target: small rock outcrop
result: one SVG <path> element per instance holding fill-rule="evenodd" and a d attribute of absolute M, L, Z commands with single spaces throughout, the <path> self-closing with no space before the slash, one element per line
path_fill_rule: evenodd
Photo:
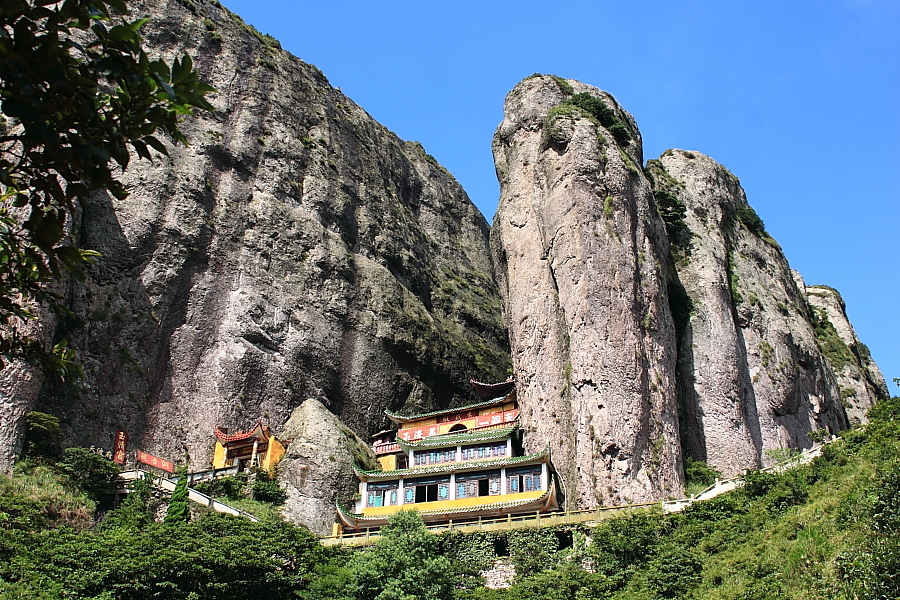
<path fill-rule="evenodd" d="M 305 524 L 311 530 L 320 535 L 330 535 L 335 518 L 336 502 L 352 508 L 357 487 L 352 465 L 357 464 L 364 468 L 377 469 L 377 461 L 369 446 L 346 426 L 317 399 L 308 399 L 292 411 L 290 418 L 276 434 L 278 438 L 287 444 L 285 455 L 278 467 L 279 480 L 285 487 L 288 496 L 282 511 L 289 521 Z"/>
<path fill-rule="evenodd" d="M 548 76 L 534 76 L 520 83 L 506 98 L 503 121 L 494 136 L 494 156 L 502 191 L 492 235 L 510 341 L 526 449 L 532 452 L 549 446 L 570 507 L 592 507 L 602 503 L 640 502 L 679 493 L 682 483 L 675 397 L 675 333 L 667 299 L 667 240 L 663 222 L 656 213 L 650 187 L 637 165 L 642 164 L 640 136 L 632 119 L 610 95 L 587 85 Z"/>
<path fill-rule="evenodd" d="M 866 413 L 875 402 L 889 397 L 889 392 L 885 379 L 872 358 L 867 347 L 858 338 L 847 317 L 845 303 L 837 290 L 828 286 L 816 285 L 805 288 L 807 299 L 813 310 L 812 319 L 821 351 L 836 376 L 842 402 L 851 422 L 858 423 L 866 422 Z"/>

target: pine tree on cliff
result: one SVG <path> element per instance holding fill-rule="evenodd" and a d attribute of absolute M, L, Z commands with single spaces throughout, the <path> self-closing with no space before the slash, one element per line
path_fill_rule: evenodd
<path fill-rule="evenodd" d="M 169 524 L 187 523 L 190 519 L 190 513 L 188 504 L 189 500 L 188 495 L 188 486 L 187 469 L 183 468 L 179 470 L 179 478 L 173 493 L 164 519 L 164 523 Z"/>

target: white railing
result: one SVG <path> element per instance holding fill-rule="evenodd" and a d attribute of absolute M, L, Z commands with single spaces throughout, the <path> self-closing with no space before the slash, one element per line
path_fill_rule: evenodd
<path fill-rule="evenodd" d="M 192 501 L 209 507 L 218 512 L 246 518 L 254 522 L 259 522 L 259 519 L 253 515 L 245 511 L 228 505 L 192 488 L 188 488 L 188 498 Z M 134 469 L 119 473 L 119 479 L 126 481 L 132 481 L 138 479 L 145 479 L 152 485 L 157 488 L 171 493 L 177 484 L 175 480 L 165 478 L 159 475 L 140 469 Z"/>

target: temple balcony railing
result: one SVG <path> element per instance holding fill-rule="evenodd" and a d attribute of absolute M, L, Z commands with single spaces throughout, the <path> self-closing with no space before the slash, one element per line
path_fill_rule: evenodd
<path fill-rule="evenodd" d="M 372 446 L 373 450 L 376 455 L 390 454 L 400 452 L 401 448 L 397 442 L 390 442 L 392 443 L 376 444 Z"/>

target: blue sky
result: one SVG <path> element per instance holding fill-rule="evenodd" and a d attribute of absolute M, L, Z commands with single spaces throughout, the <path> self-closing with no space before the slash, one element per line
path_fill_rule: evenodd
<path fill-rule="evenodd" d="M 290 0 L 224 0 L 225 5 L 262 31 L 279 39 L 285 49 L 320 68 L 332 83 L 402 138 L 418 141 L 455 175 L 490 223 L 500 195 L 491 157 L 491 137 L 502 116 L 503 97 L 519 80 L 535 72 L 555 74 L 594 85 L 612 93 L 635 118 L 643 135 L 645 160 L 671 147 L 700 151 L 716 159 L 740 178 L 749 200 L 808 284 L 827 284 L 840 290 L 858 335 L 870 348 L 896 396 L 900 390 L 890 379 L 900 376 L 898 298 L 900 291 L 900 258 L 895 237 L 900 229 L 900 191 L 897 144 L 900 134 L 900 0 L 688 1 L 574 1 L 556 5 L 525 0 L 432 2 L 398 0 L 325 2 Z"/>

